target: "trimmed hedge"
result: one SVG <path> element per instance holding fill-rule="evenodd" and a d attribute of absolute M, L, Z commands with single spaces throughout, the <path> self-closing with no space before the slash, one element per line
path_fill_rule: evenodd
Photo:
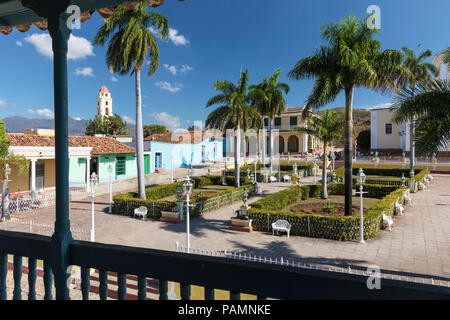
<path fill-rule="evenodd" d="M 159 219 L 161 215 L 161 211 L 172 211 L 176 209 L 176 203 L 172 201 L 159 200 L 177 194 L 178 186 L 184 182 L 177 182 L 145 189 L 147 199 L 143 200 L 139 198 L 137 192 L 133 192 L 121 194 L 114 196 L 113 210 L 113 214 L 133 216 L 135 208 L 142 206 L 147 207 L 148 213 L 148 217 Z M 200 195 L 190 200 L 191 204 L 196 205 L 198 201 L 206 202 L 213 197 L 221 197 L 230 192 L 232 200 L 240 195 L 242 198 L 243 189 L 247 187 L 250 196 L 253 191 L 253 186 L 245 176 L 240 178 L 241 187 L 206 195 Z M 222 185 L 223 176 L 215 176 L 211 175 L 209 176 L 195 177 L 191 180 L 193 184 L 193 189 L 211 185 Z M 226 177 L 226 184 L 229 186 L 234 186 L 235 181 L 234 177 Z M 194 208 L 193 214 L 200 214 L 205 211 L 196 212 Z"/>
<path fill-rule="evenodd" d="M 309 185 L 307 186 L 294 186 L 278 193 L 264 198 L 258 201 L 253 203 L 249 212 L 249 218 L 253 219 L 252 225 L 255 230 L 260 231 L 271 232 L 271 224 L 280 219 L 287 220 L 291 225 L 291 229 L 290 233 L 293 235 L 305 236 L 338 240 L 348 240 L 359 239 L 359 216 L 328 216 L 309 214 L 302 214 L 281 210 L 287 206 L 306 199 L 311 196 L 316 197 L 320 195 L 320 185 Z M 404 202 L 404 197 L 405 189 L 399 189 L 393 186 L 365 185 L 365 189 L 369 192 L 368 196 L 375 195 L 379 196 L 384 195 L 386 196 L 377 202 L 368 209 L 364 215 L 364 239 L 372 238 L 379 230 L 382 226 L 382 213 L 392 216 L 395 211 L 395 202 Z M 328 185 L 328 194 L 335 194 L 339 195 L 344 194 L 344 183 L 332 183 Z"/>

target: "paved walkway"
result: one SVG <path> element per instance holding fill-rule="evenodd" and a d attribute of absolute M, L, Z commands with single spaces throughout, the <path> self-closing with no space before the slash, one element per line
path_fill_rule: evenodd
<path fill-rule="evenodd" d="M 406 206 L 403 216 L 395 216 L 392 232 L 382 230 L 373 238 L 361 244 L 356 241 L 339 241 L 293 236 L 289 238 L 260 232 L 246 233 L 228 230 L 229 220 L 234 210 L 239 207 L 240 203 L 235 203 L 191 220 L 191 246 L 211 250 L 235 250 L 260 256 L 277 257 L 308 263 L 345 266 L 350 265 L 354 268 L 365 268 L 370 265 L 378 265 L 384 272 L 411 277 L 432 277 L 438 280 L 450 280 L 450 200 L 450 175 L 434 175 L 434 179 L 427 190 L 412 195 L 413 206 Z M 108 215 L 105 211 L 108 205 L 108 195 L 96 198 L 95 212 L 96 226 L 96 241 L 106 243 L 170 250 L 174 250 L 177 241 L 184 246 L 186 239 L 185 224 L 169 224 L 151 220 L 143 221 L 124 216 Z M 70 211 L 71 226 L 90 230 L 91 206 L 88 201 L 71 202 Z M 36 210 L 32 213 L 14 215 L 14 218 L 33 221 L 39 223 L 54 224 L 54 208 Z M 261 184 L 263 196 L 277 192 L 289 186 L 286 182 L 285 183 Z M 260 197 L 250 198 L 250 205 Z M 312 178 L 308 177 L 303 183 L 312 182 Z"/>

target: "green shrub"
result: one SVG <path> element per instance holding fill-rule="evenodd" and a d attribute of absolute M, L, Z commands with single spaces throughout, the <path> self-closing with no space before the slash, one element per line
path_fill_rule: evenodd
<path fill-rule="evenodd" d="M 340 240 L 351 240 L 359 238 L 359 216 L 330 216 L 296 213 L 284 210 L 283 209 L 290 205 L 306 199 L 312 196 L 317 197 L 320 193 L 320 185 L 309 185 L 305 186 L 295 186 L 252 203 L 248 218 L 253 219 L 252 224 L 254 230 L 260 231 L 271 232 L 271 224 L 280 219 L 287 220 L 291 225 L 291 234 L 295 235 Z M 395 202 L 404 203 L 404 197 L 405 189 L 399 189 L 394 186 L 370 185 L 365 185 L 364 190 L 368 191 L 367 197 L 379 197 L 384 196 L 384 198 L 376 202 L 368 209 L 364 215 L 364 239 L 372 238 L 379 230 L 382 226 L 382 214 L 391 215 L 395 214 Z M 344 183 L 329 183 L 328 188 L 328 194 L 344 194 Z"/>

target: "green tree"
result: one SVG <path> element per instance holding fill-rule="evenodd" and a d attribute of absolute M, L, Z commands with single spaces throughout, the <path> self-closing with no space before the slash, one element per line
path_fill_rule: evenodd
<path fill-rule="evenodd" d="M 10 142 L 6 134 L 6 128 L 1 118 L 0 121 L 0 175 L 2 182 L 2 196 L 1 203 L 2 211 L 1 220 L 10 219 L 9 210 L 9 191 L 7 175 L 7 166 L 13 166 L 17 167 L 20 175 L 21 175 L 27 172 L 29 167 L 29 161 L 22 156 L 14 155 L 9 154 L 9 150 Z"/>
<path fill-rule="evenodd" d="M 405 88 L 398 96 L 398 100 L 392 105 L 396 109 L 394 121 L 398 123 L 407 121 L 413 117 L 417 118 L 415 122 L 416 134 L 415 141 L 418 153 L 423 154 L 437 153 L 440 148 L 446 148 L 450 139 L 450 80 L 432 80 L 428 82 L 417 86 L 416 85 L 414 95 L 411 88 Z"/>
<path fill-rule="evenodd" d="M 254 98 L 253 100 L 253 104 L 259 112 L 261 116 L 267 116 L 269 121 L 269 142 L 268 147 L 269 159 L 270 175 L 272 175 L 273 165 L 273 122 L 275 117 L 281 115 L 287 109 L 287 104 L 284 98 L 284 94 L 288 94 L 290 89 L 286 83 L 279 83 L 279 77 L 281 72 L 278 68 L 270 78 L 264 77 L 263 81 L 259 84 L 250 86 L 248 90 L 252 90 Z M 266 144 L 265 134 L 263 140 L 263 145 Z M 263 148 L 262 153 L 265 154 L 265 148 Z"/>
<path fill-rule="evenodd" d="M 321 46 L 313 55 L 300 59 L 288 75 L 292 79 L 298 80 L 303 79 L 315 79 L 312 91 L 307 99 L 304 111 L 305 116 L 309 113 L 335 100 L 339 93 L 343 91 L 345 95 L 345 117 L 344 140 L 345 175 L 345 215 L 352 215 L 352 154 L 353 130 L 352 111 L 354 88 L 365 87 L 381 92 L 389 92 L 397 89 L 399 85 L 404 85 L 411 77 L 411 73 L 402 66 L 401 52 L 394 50 L 386 50 L 382 51 L 380 42 L 372 38 L 377 31 L 373 29 L 369 29 L 364 21 L 352 16 L 347 16 L 338 24 L 331 23 L 325 24 L 322 28 L 322 38 L 328 42 L 330 46 Z"/>
<path fill-rule="evenodd" d="M 103 134 L 109 136 L 124 135 L 128 134 L 126 123 L 119 115 L 115 114 L 112 116 L 106 116 L 96 115 L 93 120 L 89 120 L 86 126 L 85 134 L 91 136 L 97 134 Z"/>
<path fill-rule="evenodd" d="M 327 146 L 330 146 L 337 141 L 342 138 L 344 126 L 345 123 L 343 114 L 338 113 L 333 110 L 326 110 L 319 116 L 311 114 L 308 116 L 306 126 L 298 128 L 295 130 L 309 134 L 318 138 L 323 144 L 323 158 L 322 181 L 321 199 L 328 199 L 327 188 Z"/>
<path fill-rule="evenodd" d="M 145 180 L 143 146 L 142 100 L 141 81 L 141 70 L 144 66 L 147 56 L 149 60 L 148 76 L 152 76 L 156 72 L 159 62 L 159 54 L 157 41 L 150 29 L 152 26 L 156 31 L 161 39 L 167 41 L 169 34 L 169 30 L 168 19 L 161 14 L 154 12 L 148 12 L 146 1 L 140 1 L 140 5 L 136 11 L 127 11 L 123 7 L 118 6 L 111 17 L 105 18 L 103 24 L 98 31 L 93 42 L 94 44 L 103 46 L 110 37 L 110 39 L 106 55 L 106 63 L 110 71 L 124 75 L 129 73 L 135 76 L 136 108 L 136 147 L 138 179 L 138 192 L 141 199 L 146 199 L 145 188 Z"/>
<path fill-rule="evenodd" d="M 241 130 L 246 130 L 250 128 L 259 128 L 261 125 L 261 118 L 256 109 L 250 105 L 254 96 L 248 92 L 248 70 L 240 73 L 240 79 L 236 85 L 229 81 L 225 80 L 218 80 L 213 84 L 216 91 L 222 92 L 208 100 L 205 107 L 209 107 L 217 104 L 221 105 L 209 114 L 205 123 L 205 128 L 213 128 L 221 130 L 234 129 L 234 151 L 235 173 L 235 186 L 239 188 L 240 184 L 239 178 L 240 174 Z"/>
<path fill-rule="evenodd" d="M 432 54 L 431 50 L 426 50 L 417 55 L 410 49 L 406 47 L 402 47 L 403 55 L 403 66 L 411 72 L 413 76 L 408 83 L 409 89 L 411 89 L 407 91 L 403 91 L 404 93 L 409 92 L 413 98 L 414 96 L 418 85 L 428 83 L 433 77 L 438 75 L 438 70 L 433 64 L 425 62 L 425 59 L 429 58 Z M 410 170 L 413 171 L 414 170 L 415 146 L 415 120 L 414 116 L 409 119 L 410 121 Z"/>
<path fill-rule="evenodd" d="M 145 138 L 152 135 L 153 134 L 167 133 L 170 132 L 167 128 L 166 126 L 162 125 L 155 124 L 151 124 L 149 125 L 145 125 L 143 126 L 144 134 L 144 138 Z"/>

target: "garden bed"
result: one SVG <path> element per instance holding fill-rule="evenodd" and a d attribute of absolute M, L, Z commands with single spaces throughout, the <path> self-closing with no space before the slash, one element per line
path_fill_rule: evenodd
<path fill-rule="evenodd" d="M 209 176 L 196 177 L 191 179 L 193 186 L 194 193 L 190 196 L 190 203 L 193 207 L 190 211 L 190 216 L 197 216 L 211 210 L 216 209 L 241 199 L 245 188 L 249 196 L 253 194 L 254 188 L 248 179 L 241 177 L 240 181 L 241 187 L 234 189 L 234 177 L 226 177 L 226 186 L 222 186 L 222 176 L 209 175 Z M 135 208 L 142 206 L 146 207 L 148 211 L 148 217 L 158 219 L 161 217 L 161 211 L 177 211 L 177 191 L 184 182 L 176 182 L 146 189 L 146 201 L 139 198 L 137 192 L 133 192 L 121 194 L 114 196 L 113 210 L 113 214 L 133 216 Z M 184 206 L 184 213 L 186 210 L 186 206 Z"/>
<path fill-rule="evenodd" d="M 306 213 L 295 213 L 285 209 L 290 206 L 303 203 L 309 200 L 317 201 L 320 196 L 321 185 L 306 185 L 302 186 L 294 186 L 274 194 L 252 203 L 251 208 L 248 213 L 250 219 L 253 219 L 252 225 L 255 231 L 272 232 L 271 224 L 279 219 L 286 220 L 291 224 L 291 234 L 295 235 L 338 240 L 350 240 L 359 239 L 359 215 L 347 216 L 341 216 Z M 365 202 L 371 198 L 372 203 L 367 209 L 364 214 L 364 223 L 363 225 L 364 237 L 366 239 L 373 238 L 382 226 L 382 214 L 389 216 L 395 215 L 395 202 L 403 204 L 406 189 L 402 189 L 395 186 L 374 185 L 366 184 L 363 189 L 368 193 L 365 196 Z M 344 196 L 344 183 L 330 183 L 328 186 L 328 192 L 329 196 L 339 195 Z"/>
<path fill-rule="evenodd" d="M 315 198 L 311 198 L 289 206 L 283 210 L 291 211 L 295 213 L 306 214 L 317 214 L 327 216 L 344 216 L 344 209 L 345 197 L 338 195 L 331 195 L 327 199 Z M 368 198 L 364 197 L 363 208 L 365 214 L 370 207 L 379 199 L 372 198 Z M 359 203 L 360 199 L 359 197 L 353 197 L 352 203 L 357 205 L 353 205 L 353 215 L 359 215 L 360 213 Z M 333 208 L 337 209 L 334 212 Z"/>

